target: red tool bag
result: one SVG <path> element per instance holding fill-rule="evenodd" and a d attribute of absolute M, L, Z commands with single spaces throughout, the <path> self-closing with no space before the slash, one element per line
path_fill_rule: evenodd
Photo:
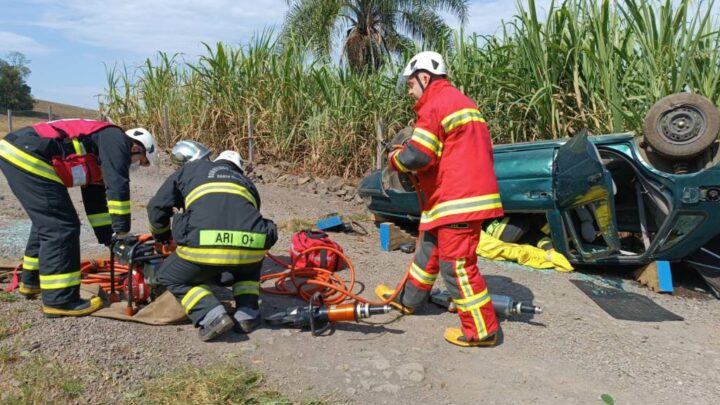
<path fill-rule="evenodd" d="M 290 257 L 296 268 L 316 267 L 325 269 L 331 271 L 338 271 L 342 269 L 340 257 L 335 252 L 324 250 L 315 250 L 306 254 L 301 255 L 303 251 L 315 247 L 328 247 L 343 252 L 342 247 L 335 242 L 324 232 L 307 229 L 296 232 L 292 235 Z"/>

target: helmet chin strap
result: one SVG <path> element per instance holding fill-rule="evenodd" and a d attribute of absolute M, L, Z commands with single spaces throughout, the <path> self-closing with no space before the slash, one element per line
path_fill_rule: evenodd
<path fill-rule="evenodd" d="M 426 86 L 424 85 L 423 84 L 419 76 L 420 73 L 418 73 L 415 77 L 416 80 L 423 93 L 425 92 Z"/>

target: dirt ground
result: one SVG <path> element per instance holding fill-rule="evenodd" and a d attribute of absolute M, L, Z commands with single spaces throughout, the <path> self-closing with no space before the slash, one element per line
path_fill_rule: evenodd
<path fill-rule="evenodd" d="M 261 328 L 248 336 L 233 334 L 219 342 L 201 343 L 191 325 L 157 327 L 95 318 L 46 320 L 40 313 L 38 301 L 0 302 L 0 315 L 31 326 L 0 341 L 0 347 L 16 352 L 27 351 L 90 370 L 82 375 L 83 383 L 94 388 L 82 396 L 78 402 L 117 400 L 147 379 L 155 378 L 188 363 L 203 368 L 225 361 L 237 361 L 264 373 L 270 385 L 294 400 L 318 398 L 330 403 L 370 403 L 485 404 L 534 403 L 586 404 L 601 403 L 601 395 L 608 394 L 619 404 L 717 403 L 720 398 L 720 302 L 700 293 L 687 296 L 658 295 L 627 280 L 619 280 L 625 289 L 644 295 L 685 319 L 673 322 L 632 322 L 613 319 L 569 281 L 598 277 L 593 275 L 532 270 L 516 265 L 479 261 L 491 292 L 531 301 L 545 309 L 543 314 L 503 320 L 501 344 L 494 348 L 458 348 L 443 341 L 444 328 L 458 325 L 457 317 L 429 304 L 414 316 L 400 317 L 395 313 L 371 318 L 368 323 L 341 324 L 330 336 L 313 337 L 306 330 Z M 312 222 L 326 213 L 337 212 L 356 218 L 369 218 L 363 204 L 313 194 L 299 187 L 286 187 L 271 183 L 258 185 L 265 214 L 281 225 L 300 220 Z M 382 282 L 396 284 L 412 256 L 399 252 L 382 252 L 379 246 L 377 231 L 369 220 L 361 223 L 372 232 L 366 236 L 343 234 L 333 235 L 354 262 L 363 296 L 372 298 L 373 287 Z M 29 222 L 2 177 L 0 187 L 0 260 L 13 262 L 22 256 Z M 165 168 L 148 173 L 136 172 L 132 181 L 134 232 L 147 232 L 144 204 L 152 195 L 170 169 Z M 267 315 L 298 301 L 263 294 L 263 313 Z M 83 257 L 104 256 L 84 221 Z M 271 253 L 288 257 L 290 233 L 286 229 Z M 277 271 L 275 265 L 267 261 L 266 271 Z M 73 193 L 80 211 L 79 193 Z"/>

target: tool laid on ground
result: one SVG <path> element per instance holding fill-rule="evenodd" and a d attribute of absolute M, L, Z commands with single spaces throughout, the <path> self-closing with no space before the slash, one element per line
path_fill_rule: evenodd
<path fill-rule="evenodd" d="M 328 231 L 350 233 L 357 233 L 361 235 L 367 235 L 368 233 L 366 229 L 356 221 L 344 222 L 341 216 L 336 213 L 332 213 L 320 218 L 316 223 L 317 228 L 323 231 Z"/>
<path fill-rule="evenodd" d="M 321 294 L 317 292 L 311 298 L 307 306 L 303 306 L 291 307 L 282 312 L 275 313 L 265 318 L 265 321 L 271 325 L 278 325 L 302 328 L 309 327 L 313 336 L 317 336 L 329 329 L 334 322 L 353 321 L 358 321 L 376 315 L 389 313 L 392 309 L 390 305 L 375 305 L 357 302 L 335 305 L 325 305 L 324 301 Z"/>
<path fill-rule="evenodd" d="M 543 312 L 542 308 L 536 306 L 530 303 L 515 300 L 510 296 L 491 294 L 491 298 L 496 314 L 506 316 L 511 316 L 523 314 L 540 314 Z M 449 292 L 435 289 L 431 293 L 429 298 L 430 302 L 438 305 L 447 308 L 449 312 L 456 312 L 457 308 L 453 302 Z"/>

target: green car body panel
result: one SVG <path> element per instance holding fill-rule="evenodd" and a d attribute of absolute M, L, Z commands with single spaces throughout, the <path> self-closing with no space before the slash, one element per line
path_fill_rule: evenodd
<path fill-rule="evenodd" d="M 494 146 L 494 163 L 504 209 L 508 216 L 520 214 L 544 215 L 548 222 L 555 248 L 575 263 L 639 265 L 658 260 L 680 261 L 687 259 L 704 246 L 720 239 L 720 164 L 692 173 L 679 175 L 660 171 L 646 161 L 632 133 L 595 136 L 580 135 L 567 139 Z M 623 253 L 619 245 L 614 202 L 615 183 L 629 183 L 637 183 L 640 197 L 637 206 L 654 225 L 652 236 L 641 251 L 635 254 Z M 372 212 L 388 218 L 417 222 L 419 210 L 415 191 L 383 187 L 383 170 L 377 170 L 362 180 L 359 192 Z M 599 247 L 585 247 L 571 225 L 573 209 L 593 203 L 593 211 L 607 213 L 604 226 L 599 226 L 605 242 Z M 614 160 L 622 170 L 612 173 L 604 168 L 603 162 L 606 158 Z M 624 212 L 625 218 L 632 218 L 633 212 Z"/>

